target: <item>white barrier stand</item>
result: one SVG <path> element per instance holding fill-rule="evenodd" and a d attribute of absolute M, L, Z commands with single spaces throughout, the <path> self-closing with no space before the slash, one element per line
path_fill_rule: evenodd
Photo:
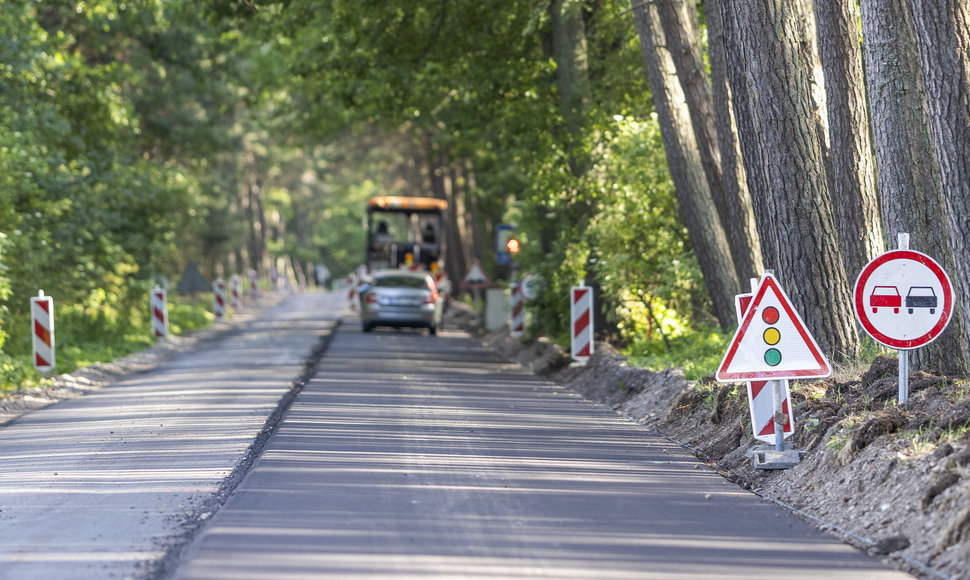
<path fill-rule="evenodd" d="M 168 320 L 167 291 L 156 285 L 150 294 L 150 300 L 153 332 L 155 337 L 161 339 L 167 339 L 168 335 Z"/>
<path fill-rule="evenodd" d="M 215 321 L 220 322 L 224 321 L 226 318 L 226 281 L 220 278 L 215 281 L 213 286 L 214 300 L 214 315 Z"/>
<path fill-rule="evenodd" d="M 523 297 L 521 293 L 519 283 L 510 283 L 510 336 L 521 336 L 524 334 L 525 312 Z"/>
<path fill-rule="evenodd" d="M 47 374 L 55 369 L 55 345 L 54 334 L 53 301 L 51 297 L 45 295 L 43 290 L 39 290 L 38 296 L 31 299 L 32 337 L 34 366 L 39 372 Z"/>
<path fill-rule="evenodd" d="M 571 287 L 570 298 L 571 358 L 578 362 L 586 363 L 594 350 L 593 334 L 592 288 L 584 286 Z"/>

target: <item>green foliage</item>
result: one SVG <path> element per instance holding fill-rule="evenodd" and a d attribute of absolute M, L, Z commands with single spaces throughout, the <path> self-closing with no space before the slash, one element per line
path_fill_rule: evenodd
<path fill-rule="evenodd" d="M 674 367 L 682 367 L 687 380 L 699 380 L 714 374 L 723 357 L 731 336 L 721 333 L 718 327 L 714 326 L 707 329 L 685 328 L 671 336 L 667 342 L 656 336 L 639 340 L 633 343 L 625 352 L 629 359 L 630 364 L 650 369 L 657 370 Z"/>
<path fill-rule="evenodd" d="M 30 350 L 26 328 L 29 299 L 40 289 L 54 297 L 59 319 L 59 370 L 145 346 L 145 295 L 155 280 L 176 279 L 190 259 L 210 278 L 272 263 L 303 268 L 322 261 L 338 277 L 363 261 L 365 198 L 378 194 L 428 195 L 432 165 L 454 173 L 480 245 L 470 251 L 492 267 L 491 236 L 499 221 L 518 222 L 524 244 L 518 270 L 539 272 L 546 283 L 534 308 L 534 333 L 564 337 L 568 314 L 564 298 L 569 287 L 584 279 L 601 289 L 613 335 L 650 357 L 672 356 L 684 344 L 705 341 L 687 329 L 704 325 L 708 305 L 674 200 L 628 4 L 612 0 L 584 2 L 590 81 L 581 127 L 566 129 L 560 107 L 548 0 L 512 0 L 501 7 L 465 0 L 447 2 L 315 0 L 224 2 L 90 0 L 64 3 L 11 0 L 0 4 L 0 231 L 8 236 L 0 241 L 0 364 L 6 377 L 20 376 L 15 361 Z M 175 333 L 206 324 L 205 310 L 171 304 Z"/>

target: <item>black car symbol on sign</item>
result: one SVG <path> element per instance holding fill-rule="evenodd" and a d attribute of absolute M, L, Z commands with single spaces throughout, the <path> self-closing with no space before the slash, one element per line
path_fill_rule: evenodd
<path fill-rule="evenodd" d="M 931 315 L 934 314 L 937 307 L 937 299 L 934 289 L 930 287 L 915 286 L 910 288 L 905 300 L 905 304 L 910 314 L 912 314 L 915 308 L 928 308 Z"/>

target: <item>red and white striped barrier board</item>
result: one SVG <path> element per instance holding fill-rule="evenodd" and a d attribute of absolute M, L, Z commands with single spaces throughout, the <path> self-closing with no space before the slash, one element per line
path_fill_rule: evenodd
<path fill-rule="evenodd" d="M 155 338 L 165 339 L 168 335 L 168 319 L 167 296 L 167 291 L 156 285 L 150 294 L 150 302 L 152 318 L 152 325 Z"/>
<path fill-rule="evenodd" d="M 242 309 L 242 287 L 240 275 L 234 275 L 230 278 L 229 289 L 229 306 L 235 311 Z"/>
<path fill-rule="evenodd" d="M 55 352 L 53 309 L 53 301 L 51 297 L 45 296 L 43 290 L 40 290 L 37 297 L 31 297 L 32 338 L 34 366 L 39 372 L 46 373 L 52 371 L 55 366 Z"/>
<path fill-rule="evenodd" d="M 592 304 L 593 304 L 591 287 L 582 286 L 571 288 L 570 296 L 571 344 L 571 357 L 578 362 L 586 362 L 594 351 Z"/>
<path fill-rule="evenodd" d="M 770 443 L 776 443 L 775 431 L 773 389 L 768 381 L 753 381 L 747 383 L 753 434 L 756 439 Z M 783 437 L 787 438 L 794 433 L 794 422 L 790 407 L 790 392 L 789 381 L 784 380 L 782 389 L 783 397 L 781 411 L 786 415 L 787 419 L 783 427 Z"/>
<path fill-rule="evenodd" d="M 520 336 L 524 334 L 525 314 L 524 302 L 519 283 L 510 283 L 510 336 Z"/>
<path fill-rule="evenodd" d="M 214 316 L 216 321 L 219 322 L 226 320 L 226 281 L 220 278 L 215 281 L 213 286 L 214 298 Z"/>

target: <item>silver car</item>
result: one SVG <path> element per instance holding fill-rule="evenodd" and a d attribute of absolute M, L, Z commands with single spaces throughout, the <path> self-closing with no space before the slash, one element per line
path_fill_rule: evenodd
<path fill-rule="evenodd" d="M 443 299 L 439 293 L 434 280 L 427 272 L 403 270 L 382 270 L 373 274 L 360 288 L 360 299 L 363 330 L 368 333 L 376 326 L 411 327 L 424 327 L 429 329 L 431 335 L 435 335 L 441 325 L 443 309 Z"/>

